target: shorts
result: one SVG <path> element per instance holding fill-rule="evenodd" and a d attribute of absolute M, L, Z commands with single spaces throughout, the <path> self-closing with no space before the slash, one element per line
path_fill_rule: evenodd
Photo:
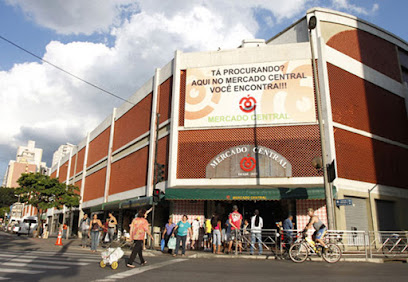
<path fill-rule="evenodd" d="M 241 233 L 239 232 L 236 233 L 235 230 L 232 230 L 227 240 L 229 241 L 233 241 L 237 240 L 240 241 L 241 239 Z"/>
<path fill-rule="evenodd" d="M 197 241 L 199 237 L 199 233 L 197 232 L 195 233 L 194 231 L 192 234 L 191 240 L 196 241 Z"/>
<path fill-rule="evenodd" d="M 205 233 L 204 238 L 205 242 L 206 241 L 211 239 L 211 233 Z"/>
<path fill-rule="evenodd" d="M 325 234 L 327 229 L 325 228 L 327 227 L 325 227 L 320 229 L 316 231 L 315 231 L 313 235 L 315 239 L 322 239 L 322 238 Z"/>

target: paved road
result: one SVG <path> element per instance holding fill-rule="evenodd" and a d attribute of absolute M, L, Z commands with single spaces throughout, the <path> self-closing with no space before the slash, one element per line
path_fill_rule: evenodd
<path fill-rule="evenodd" d="M 208 259 L 201 259 L 185 257 L 173 257 L 156 252 L 148 254 L 148 266 L 137 266 L 134 270 L 126 267 L 124 259 L 120 260 L 118 270 L 113 270 L 108 266 L 104 268 L 99 267 L 100 255 L 78 248 L 79 241 L 68 241 L 61 247 L 54 246 L 54 241 L 12 236 L 0 232 L 0 281 L 133 281 L 192 281 L 196 282 L 205 281 L 272 281 L 402 281 L 406 281 L 408 274 L 408 263 L 394 262 L 380 264 L 340 262 L 334 265 L 323 262 L 306 262 L 302 264 L 295 264 L 290 261 L 283 261 L 259 259 L 231 259 L 227 257 Z"/>

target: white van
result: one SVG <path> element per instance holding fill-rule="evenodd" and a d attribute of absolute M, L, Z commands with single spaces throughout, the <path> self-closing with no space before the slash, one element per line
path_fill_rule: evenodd
<path fill-rule="evenodd" d="M 22 234 L 28 235 L 33 233 L 34 230 L 36 230 L 38 224 L 37 217 L 24 217 L 22 221 L 20 222 L 18 232 L 17 230 L 17 235 L 19 236 Z"/>

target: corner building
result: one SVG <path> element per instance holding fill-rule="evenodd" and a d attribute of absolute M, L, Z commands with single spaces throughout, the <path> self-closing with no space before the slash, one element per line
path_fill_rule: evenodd
<path fill-rule="evenodd" d="M 324 125 L 324 137 L 329 162 L 335 161 L 336 178 L 332 184 L 334 199 L 351 199 L 352 205 L 334 207 L 337 229 L 356 230 L 399 230 L 408 228 L 408 217 L 404 209 L 408 202 L 407 160 L 408 156 L 408 44 L 391 33 L 350 15 L 326 9 L 315 8 L 308 11 L 304 17 L 265 43 L 257 40 L 245 41 L 238 49 L 191 53 L 176 51 L 174 59 L 161 69 L 157 69 L 153 77 L 129 99 L 134 105 L 125 103 L 82 141 L 73 152 L 52 169 L 52 176 L 81 187 L 81 208 L 85 211 L 97 212 L 116 211 L 124 230 L 137 208 L 150 204 L 153 188 L 157 114 L 159 113 L 157 162 L 166 165 L 165 181 L 157 184 L 165 193 L 165 199 L 159 204 L 154 225 L 162 226 L 170 214 L 178 221 L 184 213 L 188 215 L 190 220 L 199 215 L 202 220 L 216 212 L 226 219 L 233 205 L 237 205 L 244 218 L 249 218 L 255 209 L 259 209 L 266 228 L 275 228 L 275 222 L 283 220 L 290 213 L 295 216 L 297 228 L 303 228 L 307 222 L 306 208 L 313 207 L 323 221 L 327 224 L 322 172 L 312 167 L 312 159 L 321 155 L 321 148 L 312 65 L 312 51 L 316 59 Z M 311 16 L 317 17 L 317 27 L 309 34 L 307 24 Z M 59 211 L 52 211 L 52 218 Z M 311 51 L 311 39 L 314 47 Z"/>

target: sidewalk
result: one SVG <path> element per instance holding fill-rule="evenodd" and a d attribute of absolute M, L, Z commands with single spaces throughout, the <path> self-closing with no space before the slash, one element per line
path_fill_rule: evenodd
<path fill-rule="evenodd" d="M 269 260 L 281 260 L 276 255 L 271 253 L 263 255 L 256 255 L 242 254 L 238 255 L 232 254 L 214 254 L 211 252 L 200 251 L 194 250 L 186 250 L 186 256 L 187 258 L 222 259 L 246 259 Z M 379 258 L 365 259 L 367 258 L 346 257 L 342 257 L 340 261 L 347 262 L 358 262 L 379 263 L 383 263 L 389 261 L 389 259 Z M 66 241 L 69 241 L 69 248 L 71 251 L 76 250 L 74 251 L 88 252 L 90 251 L 89 247 L 85 249 L 81 247 L 81 239 L 70 239 L 66 240 L 63 240 L 63 244 L 66 244 Z M 167 252 L 167 248 L 164 253 L 157 249 L 151 250 L 152 249 L 147 249 L 143 251 L 144 256 L 148 257 L 161 256 L 165 256 L 172 257 Z M 310 257 L 309 261 L 323 262 L 323 259 L 318 257 Z M 131 251 L 126 249 L 124 249 L 125 255 L 130 255 Z M 98 246 L 98 253 L 99 253 L 106 249 Z M 401 261 L 408 262 L 408 259 L 402 259 Z"/>

